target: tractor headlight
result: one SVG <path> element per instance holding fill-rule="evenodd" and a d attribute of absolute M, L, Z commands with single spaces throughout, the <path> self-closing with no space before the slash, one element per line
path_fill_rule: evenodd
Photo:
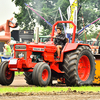
<path fill-rule="evenodd" d="M 30 55 L 31 60 L 34 56 L 35 55 Z"/>
<path fill-rule="evenodd" d="M 36 58 L 36 55 L 30 55 L 30 58 L 36 60 L 37 56 Z"/>

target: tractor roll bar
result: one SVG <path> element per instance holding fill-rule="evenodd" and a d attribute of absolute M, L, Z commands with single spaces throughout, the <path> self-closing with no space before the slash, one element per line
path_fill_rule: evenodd
<path fill-rule="evenodd" d="M 73 27 L 74 25 L 73 32 L 72 43 L 74 43 L 75 39 L 76 29 L 76 25 L 71 21 L 57 21 L 57 22 L 53 24 L 52 31 L 51 37 L 52 36 L 53 37 L 54 36 L 55 26 L 59 23 L 72 23 Z M 51 41 L 53 41 L 53 38 L 51 38 Z"/>

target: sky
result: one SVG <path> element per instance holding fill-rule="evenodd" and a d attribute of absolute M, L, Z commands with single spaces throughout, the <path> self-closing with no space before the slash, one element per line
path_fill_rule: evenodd
<path fill-rule="evenodd" d="M 14 2 L 13 2 L 10 0 L 0 0 L 0 25 L 1 25 L 7 22 L 6 21 L 6 20 L 11 18 L 15 16 L 14 15 L 13 13 L 15 12 L 18 13 L 19 12 L 18 7 L 15 6 Z M 14 18 L 13 21 L 16 22 L 16 19 Z M 12 30 L 12 29 L 11 28 L 11 30 Z M 0 31 L 0 33 L 1 33 L 1 32 Z"/>
<path fill-rule="evenodd" d="M 11 0 L 0 0 L 0 25 L 6 22 L 6 20 L 12 18 L 10 17 L 14 17 L 13 11 L 14 12 L 18 13 L 19 9 L 18 11 L 18 7 L 15 6 L 14 2 L 11 2 Z"/>

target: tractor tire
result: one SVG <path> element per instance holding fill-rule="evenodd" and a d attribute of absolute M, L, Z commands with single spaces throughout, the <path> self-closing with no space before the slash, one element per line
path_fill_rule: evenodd
<path fill-rule="evenodd" d="M 14 78 L 14 74 L 15 76 L 14 72 L 9 70 L 8 65 L 8 61 L 3 61 L 5 62 L 2 62 L 0 69 L 0 79 L 1 85 L 9 85 L 13 82 Z"/>
<path fill-rule="evenodd" d="M 34 85 L 40 85 L 38 84 L 37 75 L 36 77 L 37 70 L 40 64 L 40 62 L 36 64 L 33 70 L 32 77 L 32 78 Z M 44 63 L 43 61 L 42 63 Z"/>
<path fill-rule="evenodd" d="M 24 79 L 25 79 L 27 84 L 32 85 L 34 85 L 32 79 L 32 72 L 25 72 L 23 73 L 25 77 Z"/>
<path fill-rule="evenodd" d="M 37 63 L 34 68 L 33 71 L 34 72 L 24 72 L 24 74 L 25 78 L 23 79 L 25 79 L 27 84 L 32 85 L 36 85 L 35 78 L 36 80 L 35 71 L 36 73 L 36 69 L 39 64 L 40 63 Z M 31 77 L 34 76 L 33 78 Z M 33 74 L 35 75 L 32 75 Z"/>
<path fill-rule="evenodd" d="M 50 83 L 51 77 L 51 70 L 48 64 L 43 62 L 40 62 L 38 65 L 37 69 L 36 67 L 35 77 L 35 85 L 40 86 L 46 86 Z M 34 77 L 34 73 L 33 73 L 33 77 Z M 35 71 L 35 68 L 34 71 L 33 72 Z M 34 79 L 34 78 L 33 78 L 33 79 Z"/>
<path fill-rule="evenodd" d="M 1 65 L 5 62 L 1 62 L 0 65 L 0 69 L 1 67 Z M 0 83 L 1 85 L 1 81 L 0 79 Z"/>
<path fill-rule="evenodd" d="M 49 83 L 48 86 L 53 86 L 52 80 L 53 82 L 52 78 L 52 74 L 51 73 L 51 78 Z"/>
<path fill-rule="evenodd" d="M 76 86 L 87 85 L 91 85 L 94 79 L 95 73 L 95 62 L 94 57 L 91 50 L 88 46 L 80 46 L 74 51 L 72 51 L 66 54 L 65 55 L 63 66 L 63 71 L 65 71 L 64 78 L 65 78 L 65 82 L 67 86 L 71 86 L 78 85 Z"/>

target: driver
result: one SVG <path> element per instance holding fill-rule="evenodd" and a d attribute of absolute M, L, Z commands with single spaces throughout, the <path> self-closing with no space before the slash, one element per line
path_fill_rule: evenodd
<path fill-rule="evenodd" d="M 57 33 L 56 37 L 52 37 L 56 39 L 55 40 L 54 42 L 57 48 L 57 52 L 58 56 L 57 55 L 57 60 L 60 60 L 60 52 L 62 48 L 63 50 L 63 48 L 66 43 L 66 39 L 65 34 L 62 33 L 61 27 L 57 27 Z"/>

